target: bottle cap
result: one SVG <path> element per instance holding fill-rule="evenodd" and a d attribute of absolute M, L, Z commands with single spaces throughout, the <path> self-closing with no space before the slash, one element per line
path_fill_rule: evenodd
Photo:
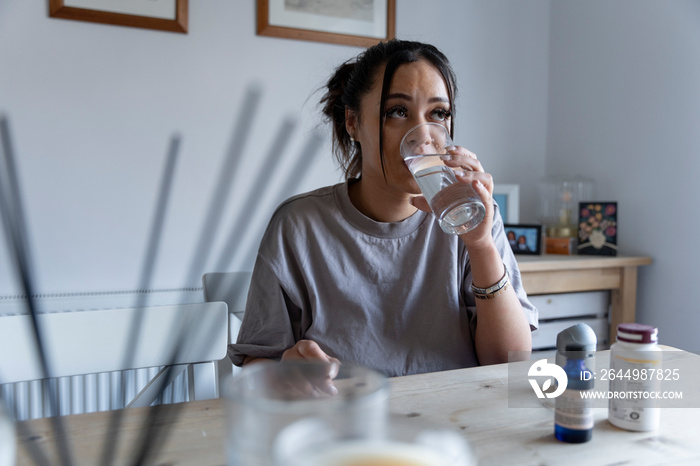
<path fill-rule="evenodd" d="M 560 357 L 583 359 L 592 357 L 596 350 L 597 342 L 597 338 L 595 333 L 589 325 L 583 323 L 579 323 L 560 332 L 557 336 L 556 347 L 557 345 L 557 359 L 560 360 Z"/>
<path fill-rule="evenodd" d="M 658 340 L 658 329 L 655 327 L 647 325 L 635 323 L 623 323 L 618 325 L 617 330 L 617 340 L 634 343 L 639 343 L 643 344 L 656 343 Z"/>

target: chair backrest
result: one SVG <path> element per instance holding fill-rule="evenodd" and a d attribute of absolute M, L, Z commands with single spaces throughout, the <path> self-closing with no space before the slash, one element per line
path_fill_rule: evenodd
<path fill-rule="evenodd" d="M 172 363 L 181 369 L 179 373 L 190 364 L 218 361 L 225 357 L 228 340 L 228 312 L 225 303 L 214 302 L 133 308 L 47 313 L 37 315 L 52 377 L 56 378 L 144 368 L 162 367 Z M 0 316 L 0 385 L 43 379 L 38 353 L 32 331 L 30 316 L 25 315 Z M 153 380 L 134 397 L 143 401 L 126 403 L 134 406 L 151 403 L 157 395 Z M 133 323 L 135 318 L 140 318 L 138 337 L 133 346 L 129 346 Z M 164 370 L 168 383 L 179 374 Z M 133 356 L 128 362 L 124 356 L 134 348 Z M 214 378 L 210 383 L 215 389 L 218 385 Z M 215 378 L 217 374 L 212 369 L 211 376 Z"/>
<path fill-rule="evenodd" d="M 204 297 L 205 301 L 210 302 L 221 301 L 227 304 L 229 312 L 235 315 L 238 319 L 242 320 L 245 310 L 248 291 L 252 276 L 252 272 L 216 272 L 214 273 L 208 273 L 203 275 L 203 283 Z"/>
<path fill-rule="evenodd" d="M 59 377 L 165 365 L 169 363 L 173 345 L 182 344 L 174 364 L 200 363 L 225 358 L 227 338 L 225 329 L 227 321 L 227 308 L 221 303 L 198 303 L 192 304 L 122 309 L 83 311 L 42 314 L 37 316 L 43 335 L 43 339 L 53 377 Z M 29 315 L 0 316 L 0 382 L 5 383 L 42 379 L 37 350 L 31 331 L 31 323 Z M 132 321 L 139 315 L 142 319 L 139 334 L 131 364 L 125 367 L 125 355 L 133 348 L 128 347 Z M 197 324 L 183 327 L 180 342 L 174 341 L 181 322 L 187 321 Z"/>
<path fill-rule="evenodd" d="M 203 288 L 205 301 L 210 302 L 222 302 L 226 303 L 230 314 L 229 319 L 229 342 L 235 342 L 243 319 L 246 305 L 248 291 L 253 272 L 215 272 L 203 274 Z M 237 375 L 240 371 L 240 368 L 234 366 L 228 361 L 221 361 L 218 366 L 221 382 L 227 374 Z"/>

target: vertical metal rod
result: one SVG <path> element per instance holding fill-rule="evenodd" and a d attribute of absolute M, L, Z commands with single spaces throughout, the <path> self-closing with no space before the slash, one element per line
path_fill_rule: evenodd
<path fill-rule="evenodd" d="M 218 227 L 221 221 L 223 209 L 232 186 L 232 179 L 248 138 L 251 133 L 253 120 L 259 105 L 262 92 L 260 88 L 255 86 L 248 89 L 238 116 L 229 147 L 209 204 L 206 216 L 200 232 L 199 240 L 190 264 L 185 283 L 188 285 L 200 279 L 211 250 Z M 130 464 L 140 465 L 148 462 L 149 456 L 155 453 L 161 446 L 166 437 L 167 432 L 156 430 L 164 408 L 160 405 L 156 405 L 149 411 L 140 436 L 141 442 L 134 455 L 133 460 Z M 170 377 L 172 366 L 178 358 L 182 347 L 182 336 L 186 328 L 193 323 L 187 321 L 181 321 L 172 332 L 174 345 L 170 354 L 170 363 L 159 387 L 159 394 L 165 387 L 165 383 Z M 177 411 L 178 407 L 174 404 L 171 409 Z"/>
<path fill-rule="evenodd" d="M 266 156 L 263 160 L 257 176 L 246 198 L 241 204 L 241 210 L 234 220 L 226 242 L 213 271 L 224 272 L 239 250 L 237 246 L 244 231 L 249 224 L 248 220 L 252 217 L 255 210 L 259 206 L 264 193 L 270 188 L 266 185 L 272 171 L 271 167 L 276 167 L 275 160 L 285 153 L 285 149 L 288 144 L 296 124 L 294 120 L 288 117 L 282 124 Z"/>
<path fill-rule="evenodd" d="M 174 135 L 170 141 L 155 209 L 155 215 L 153 219 L 139 281 L 139 290 L 146 290 L 150 288 L 156 261 L 173 180 L 180 143 L 179 135 Z M 123 373 L 117 389 L 116 399 L 120 402 L 119 409 L 113 410 L 110 419 L 109 425 L 102 452 L 100 464 L 106 466 L 111 464 L 118 447 L 119 437 L 119 429 L 123 415 L 123 409 L 126 405 L 125 393 L 126 389 L 126 378 Z M 124 356 L 123 368 L 128 369 L 132 366 L 140 338 L 143 313 L 138 312 L 132 317 L 127 348 L 127 352 Z M 134 307 L 139 308 L 144 306 L 147 299 L 145 293 L 139 293 Z"/>
<path fill-rule="evenodd" d="M 31 318 L 32 332 L 39 355 L 42 374 L 45 379 L 50 379 L 52 372 L 48 364 L 41 326 L 37 318 L 37 311 L 34 301 L 35 290 L 33 265 L 28 240 L 28 231 L 23 211 L 20 188 L 15 163 L 8 121 L 4 116 L 0 116 L 0 143 L 2 147 L 4 169 L 0 173 L 0 211 L 7 236 L 11 258 L 14 262 L 22 290 L 27 300 L 27 307 Z M 70 451 L 63 427 L 63 422 L 59 413 L 57 384 L 47 383 L 49 391 L 48 397 L 52 424 L 56 433 L 56 445 L 61 463 L 65 465 L 72 464 Z"/>

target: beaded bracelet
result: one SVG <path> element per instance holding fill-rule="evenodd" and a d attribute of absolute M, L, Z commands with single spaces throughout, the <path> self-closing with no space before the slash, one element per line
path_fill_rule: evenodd
<path fill-rule="evenodd" d="M 495 284 L 488 288 L 478 288 L 472 284 L 471 287 L 473 293 L 476 298 L 481 299 L 492 299 L 496 297 L 505 291 L 506 291 L 509 285 L 509 276 L 507 268 L 504 263 L 504 273 L 500 280 Z"/>

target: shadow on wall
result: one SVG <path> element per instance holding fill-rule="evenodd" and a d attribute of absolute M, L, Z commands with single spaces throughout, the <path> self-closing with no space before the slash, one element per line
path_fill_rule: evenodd
<path fill-rule="evenodd" d="M 32 327 L 30 334 L 37 351 L 42 378 L 51 379 L 54 372 L 46 353 L 43 328 L 37 303 L 33 258 L 26 238 L 30 237 L 25 219 L 18 176 L 15 169 L 15 158 L 11 141 L 8 118 L 0 114 L 0 213 L 8 245 L 10 264 L 18 280 Z M 248 193 L 230 231 L 226 235 L 226 241 L 214 271 L 225 271 L 241 251 L 237 248 L 238 240 L 250 225 L 247 221 L 263 201 L 279 203 L 293 194 L 303 180 L 304 173 L 322 146 L 322 138 L 317 130 L 311 133 L 283 183 L 276 189 L 269 189 L 269 171 L 264 167 L 275 166 L 274 160 L 286 151 L 297 124 L 295 119 L 288 117 L 283 122 L 276 134 L 253 184 L 256 188 Z M 247 89 L 218 178 L 207 209 L 194 252 L 186 272 L 186 283 L 195 283 L 201 279 L 223 216 L 225 205 L 232 187 L 232 180 L 241 158 L 236 156 L 247 143 L 261 99 L 262 91 L 259 85 L 252 85 Z M 153 278 L 180 147 L 180 136 L 175 133 L 170 140 L 138 283 L 141 290 L 149 290 Z M 48 383 L 45 396 L 50 406 L 52 426 L 56 433 L 57 450 L 64 464 L 71 464 L 70 449 L 62 433 L 61 418 L 58 414 L 59 394 L 55 383 Z M 184 337 L 189 329 L 200 324 L 189 317 L 172 326 L 171 338 L 164 349 L 170 362 L 165 366 L 168 370 L 182 357 Z M 134 447 L 134 452 L 141 458 L 147 457 L 160 442 L 151 440 L 164 433 L 157 431 L 159 410 L 154 410 L 155 415 L 143 423 L 139 445 Z M 143 313 L 135 313 L 129 324 L 129 339 L 123 357 L 124 367 L 130 367 L 135 357 L 143 322 Z M 103 459 L 111 459 L 115 453 L 122 410 L 116 409 L 112 414 L 109 433 L 104 442 Z M 138 293 L 133 308 L 143 308 L 148 298 L 146 293 Z M 34 449 L 32 456 L 39 461 L 46 457 L 37 442 L 32 442 Z M 126 397 L 124 384 L 117 384 L 117 400 Z M 256 251 L 246 251 L 245 263 L 252 263 Z M 162 393 L 169 377 L 164 377 L 158 387 L 157 393 Z"/>

